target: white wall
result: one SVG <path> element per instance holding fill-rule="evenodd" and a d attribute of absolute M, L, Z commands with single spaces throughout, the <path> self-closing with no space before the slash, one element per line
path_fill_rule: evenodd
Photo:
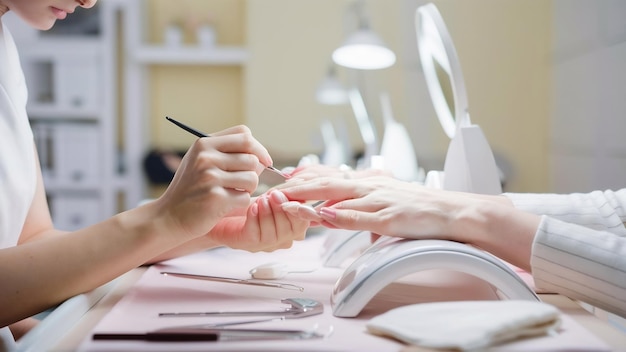
<path fill-rule="evenodd" d="M 624 188 L 626 184 L 626 2 L 619 0 L 553 0 L 553 95 L 554 99 L 551 123 L 551 172 L 550 187 L 553 192 L 565 193 Z M 597 315 L 605 318 L 622 331 L 626 331 L 626 320 L 597 310 Z M 585 306 L 593 312 L 593 307 Z"/>
<path fill-rule="evenodd" d="M 553 0 L 553 21 L 554 44 L 553 69 L 553 93 L 554 99 L 551 124 L 551 189 L 556 192 L 572 192 L 625 187 L 626 180 L 626 2 L 619 0 Z"/>

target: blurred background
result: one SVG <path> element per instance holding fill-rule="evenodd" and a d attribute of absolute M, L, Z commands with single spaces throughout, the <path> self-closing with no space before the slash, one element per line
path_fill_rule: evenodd
<path fill-rule="evenodd" d="M 167 170 L 196 138 L 164 120 L 168 115 L 208 133 L 244 123 L 269 150 L 277 167 L 295 166 L 305 154 L 324 155 L 329 129 L 342 143 L 351 165 L 366 148 L 352 105 L 345 99 L 334 106 L 320 102 L 317 89 L 331 75 L 346 89 L 358 87 L 378 144 L 384 133 L 382 94 L 388 94 L 393 117 L 405 126 L 410 135 L 418 165 L 425 170 L 442 170 L 449 141 L 437 118 L 424 80 L 416 43 L 415 10 L 427 0 L 132 0 L 99 0 L 97 10 L 74 14 L 47 33 L 35 32 L 8 18 L 6 22 L 21 48 L 23 66 L 30 89 L 29 112 L 37 140 L 55 221 L 60 228 L 81 227 L 138 204 L 142 199 L 158 197 L 167 183 Z M 439 0 L 435 2 L 455 44 L 465 81 L 471 121 L 481 127 L 490 144 L 503 177 L 503 190 L 509 192 L 576 192 L 623 187 L 626 179 L 626 98 L 626 2 L 618 0 Z M 373 70 L 351 69 L 334 64 L 331 54 L 364 19 L 397 58 L 391 67 Z"/>

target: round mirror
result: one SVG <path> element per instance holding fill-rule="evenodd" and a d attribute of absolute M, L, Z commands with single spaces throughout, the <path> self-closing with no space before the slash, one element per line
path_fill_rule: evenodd
<path fill-rule="evenodd" d="M 427 85 L 436 113 L 445 132 L 452 139 L 458 127 L 467 126 L 471 124 L 469 117 L 466 92 L 458 56 L 448 31 L 438 10 L 434 4 L 430 3 L 417 8 L 415 22 L 419 54 Z"/>

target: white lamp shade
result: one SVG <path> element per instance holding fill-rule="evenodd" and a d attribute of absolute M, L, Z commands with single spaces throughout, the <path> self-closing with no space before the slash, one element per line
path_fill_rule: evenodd
<path fill-rule="evenodd" d="M 348 95 L 346 90 L 338 79 L 334 76 L 328 75 L 330 76 L 325 77 L 318 87 L 316 93 L 316 97 L 317 101 L 321 104 L 330 105 L 338 105 L 347 104 L 348 100 Z"/>
<path fill-rule="evenodd" d="M 386 47 L 381 39 L 372 31 L 366 28 L 363 28 L 350 35 L 343 45 L 338 48 L 333 52 L 332 57 L 333 61 L 337 64 L 348 68 L 368 70 L 388 68 L 396 62 L 396 56 L 390 49 Z"/>

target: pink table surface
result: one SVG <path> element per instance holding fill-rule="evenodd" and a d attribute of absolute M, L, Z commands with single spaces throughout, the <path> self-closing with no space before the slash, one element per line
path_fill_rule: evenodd
<path fill-rule="evenodd" d="M 450 300 L 496 299 L 494 292 L 486 283 L 472 276 L 456 272 L 434 271 L 416 273 L 391 284 L 380 292 L 356 318 L 340 318 L 333 316 L 330 300 L 333 285 L 344 269 L 321 267 L 320 252 L 324 239 L 319 235 L 295 244 L 291 249 L 267 253 L 254 253 L 222 248 L 183 257 L 150 267 L 139 280 L 83 340 L 79 350 L 84 351 L 241 351 L 245 350 L 264 351 L 397 351 L 407 347 L 397 341 L 372 335 L 366 332 L 366 324 L 369 319 L 392 308 L 414 303 Z M 293 297 L 302 297 L 318 300 L 324 304 L 324 314 L 298 319 L 292 319 L 236 326 L 250 328 L 316 329 L 321 332 L 332 329 L 332 334 L 324 339 L 290 341 L 216 342 L 193 343 L 187 342 L 170 343 L 135 341 L 93 341 L 92 334 L 100 332 L 145 332 L 160 328 L 241 320 L 256 317 L 158 317 L 159 312 L 246 310 L 279 310 L 287 307 L 279 300 Z M 521 340 L 494 347 L 494 351 L 563 350 L 574 351 L 610 351 L 608 346 L 568 316 L 563 314 L 563 325 L 559 335 Z M 319 268 L 312 273 L 293 273 L 278 281 L 303 286 L 304 292 L 291 290 L 187 279 L 160 275 L 161 270 L 246 279 L 250 278 L 249 270 L 256 265 L 274 261 L 283 261 L 295 266 Z"/>

